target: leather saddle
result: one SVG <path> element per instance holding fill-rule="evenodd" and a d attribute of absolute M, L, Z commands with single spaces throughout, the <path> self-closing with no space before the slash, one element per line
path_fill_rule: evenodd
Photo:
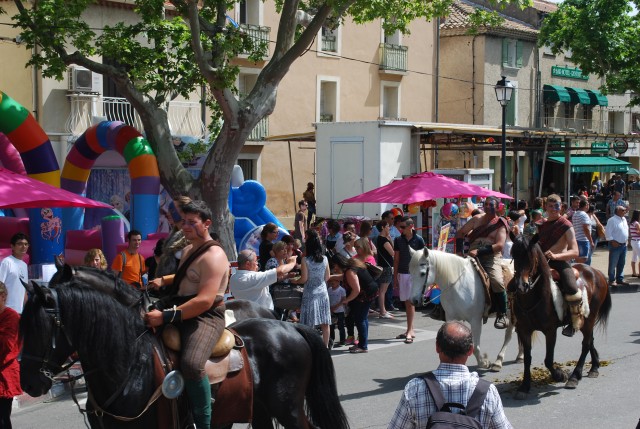
<path fill-rule="evenodd" d="M 225 380 L 228 374 L 238 372 L 244 368 L 244 360 L 241 351 L 244 346 L 243 340 L 228 329 L 224 329 L 222 336 L 212 350 L 211 355 L 205 366 L 205 371 L 209 379 L 210 384 L 218 384 Z M 179 360 L 178 353 L 181 349 L 180 331 L 174 325 L 166 325 L 163 330 L 162 335 L 163 342 L 167 349 L 169 358 L 173 363 L 174 368 L 179 367 Z"/>

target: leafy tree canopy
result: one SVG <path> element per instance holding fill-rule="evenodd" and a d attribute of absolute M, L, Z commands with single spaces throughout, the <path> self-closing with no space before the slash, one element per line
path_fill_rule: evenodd
<path fill-rule="evenodd" d="M 548 45 L 555 54 L 572 51 L 571 60 L 587 74 L 594 74 L 600 77 L 604 77 L 606 82 L 602 88 L 607 93 L 623 93 L 628 90 L 640 95 L 640 30 L 640 22 L 637 13 L 639 1 L 617 0 L 566 0 L 558 6 L 558 10 L 548 15 L 543 22 L 539 39 L 539 46 Z M 631 104 L 640 104 L 640 97 L 634 96 Z"/>

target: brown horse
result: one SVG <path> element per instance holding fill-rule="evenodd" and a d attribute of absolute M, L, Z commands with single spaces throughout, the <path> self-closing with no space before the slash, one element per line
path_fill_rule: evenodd
<path fill-rule="evenodd" d="M 523 380 L 516 394 L 516 399 L 524 399 L 529 391 L 531 382 L 531 340 L 534 330 L 542 331 L 546 339 L 546 353 L 544 362 L 556 382 L 567 381 L 565 388 L 575 389 L 582 377 L 582 372 L 587 353 L 591 353 L 591 368 L 588 374 L 588 378 L 597 378 L 600 364 L 598 353 L 594 345 L 593 331 L 597 323 L 605 330 L 612 303 L 607 281 L 601 272 L 587 265 L 581 264 L 573 265 L 585 286 L 590 311 L 581 330 L 583 337 L 581 354 L 574 370 L 568 378 L 565 372 L 554 366 L 554 350 L 556 341 L 557 329 L 563 322 L 555 310 L 552 288 L 552 275 L 546 258 L 537 242 L 539 236 L 535 236 L 529 241 L 526 237 L 510 235 L 514 245 L 511 251 L 515 267 L 514 277 L 508 289 L 513 293 L 513 309 L 516 319 L 516 330 L 519 341 L 524 349 L 524 373 Z"/>

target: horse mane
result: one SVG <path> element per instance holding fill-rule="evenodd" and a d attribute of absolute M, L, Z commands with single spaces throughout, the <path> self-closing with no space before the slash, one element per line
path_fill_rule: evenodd
<path fill-rule="evenodd" d="M 436 278 L 445 279 L 449 279 L 453 281 L 459 278 L 466 270 L 469 262 L 465 259 L 453 254 L 435 250 L 429 250 L 429 256 L 433 258 L 433 267 L 436 274 Z"/>
<path fill-rule="evenodd" d="M 113 374 L 115 378 L 126 378 L 130 367 L 136 356 L 148 342 L 137 341 L 138 337 L 142 335 L 146 330 L 141 317 L 138 308 L 124 305 L 115 297 L 86 283 L 76 280 L 56 286 L 61 314 L 65 329 L 84 361 L 96 366 L 98 362 L 105 362 L 104 354 L 109 353 L 109 369 Z M 134 292 L 129 286 L 122 283 L 114 283 L 114 289 L 125 289 L 119 292 L 126 294 L 128 289 Z M 102 323 L 93 323 L 89 321 L 99 321 Z"/>

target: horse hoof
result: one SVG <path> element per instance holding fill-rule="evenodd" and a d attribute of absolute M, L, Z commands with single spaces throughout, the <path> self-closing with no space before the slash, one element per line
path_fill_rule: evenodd
<path fill-rule="evenodd" d="M 566 372 L 565 372 L 561 370 L 557 370 L 553 372 L 552 377 L 553 378 L 555 382 L 566 382 L 569 378 Z"/>
<path fill-rule="evenodd" d="M 575 378 L 570 378 L 565 385 L 565 389 L 573 389 L 577 388 L 579 381 Z"/>
<path fill-rule="evenodd" d="M 527 397 L 528 396 L 526 392 L 518 391 L 514 394 L 514 399 L 517 400 L 525 400 Z"/>
<path fill-rule="evenodd" d="M 502 367 L 502 364 L 495 363 L 490 367 L 490 371 L 494 372 L 498 372 L 501 371 Z"/>
<path fill-rule="evenodd" d="M 591 370 L 593 371 L 589 371 L 587 377 L 590 378 L 598 378 L 599 374 L 598 370 Z"/>

